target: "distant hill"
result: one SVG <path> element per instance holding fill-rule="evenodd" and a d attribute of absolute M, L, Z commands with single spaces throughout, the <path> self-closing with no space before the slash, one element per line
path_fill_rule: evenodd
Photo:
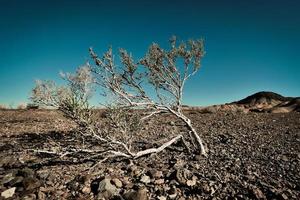
<path fill-rule="evenodd" d="M 298 97 L 285 97 L 279 94 L 273 92 L 263 91 L 262 91 L 249 96 L 241 100 L 231 103 L 231 105 L 236 105 L 248 110 L 248 111 L 261 112 L 280 113 L 285 112 L 300 111 L 300 98 Z"/>
<path fill-rule="evenodd" d="M 190 109 L 196 109 L 202 112 L 212 113 L 220 111 L 245 112 L 258 112 L 279 113 L 283 113 L 297 111 L 295 112 L 300 112 L 300 97 L 285 97 L 279 94 L 272 92 L 266 91 L 262 91 L 246 97 L 246 98 L 230 103 L 205 107 L 190 107 Z"/>
<path fill-rule="evenodd" d="M 292 97 L 285 97 L 279 94 L 272 92 L 263 91 L 261 92 L 256 93 L 234 103 L 241 104 L 250 104 L 252 105 L 262 103 L 271 103 L 275 101 L 277 102 L 281 101 L 289 101 L 293 99 Z"/>
<path fill-rule="evenodd" d="M 280 112 L 284 112 L 299 111 L 300 103 L 300 99 L 296 97 L 285 97 L 279 94 L 272 92 L 262 91 L 249 96 L 243 99 L 236 102 L 231 103 L 232 105 L 236 104 L 236 105 L 244 107 L 245 109 L 249 109 L 249 111 L 262 112 L 269 112 L 273 113 Z"/>
<path fill-rule="evenodd" d="M 300 97 L 296 97 L 298 98 L 292 98 L 291 100 L 287 101 L 285 101 L 279 104 L 271 109 L 270 112 L 275 113 L 289 112 L 293 111 L 300 112 Z"/>

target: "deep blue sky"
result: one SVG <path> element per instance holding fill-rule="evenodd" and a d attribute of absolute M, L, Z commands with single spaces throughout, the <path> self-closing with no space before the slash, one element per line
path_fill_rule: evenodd
<path fill-rule="evenodd" d="M 88 49 L 92 45 L 99 55 L 111 44 L 114 48 L 123 47 L 132 52 L 135 57 L 141 57 L 149 45 L 154 41 L 166 46 L 168 40 L 171 35 L 176 35 L 182 40 L 204 37 L 206 46 L 206 55 L 203 60 L 201 71 L 187 83 L 185 92 L 184 103 L 194 105 L 205 105 L 229 102 L 240 99 L 255 92 L 264 90 L 277 92 L 286 96 L 300 96 L 300 11 L 300 0 L 255 0 L 247 1 L 235 0 L 211 1 L 171 0 L 167 1 L 159 0 L 140 1 L 111 0 L 101 1 L 75 0 L 71 1 L 55 0 L 25 0 L 0 0 L 0 103 L 10 104 L 28 101 L 28 97 L 36 79 L 48 79 L 59 80 L 58 71 L 74 71 L 76 67 L 84 63 L 89 58 Z"/>

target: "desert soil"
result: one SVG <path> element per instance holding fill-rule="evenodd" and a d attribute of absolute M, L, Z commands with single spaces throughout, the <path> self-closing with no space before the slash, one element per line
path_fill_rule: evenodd
<path fill-rule="evenodd" d="M 197 155 L 189 154 L 180 142 L 160 153 L 135 160 L 117 159 L 110 159 L 96 165 L 100 158 L 82 153 L 69 157 L 60 157 L 44 153 L 37 153 L 33 150 L 43 150 L 54 151 L 64 147 L 72 148 L 83 147 L 92 149 L 98 147 L 94 142 L 78 137 L 74 124 L 63 117 L 59 112 L 52 110 L 1 110 L 0 115 L 0 188 L 1 198 L 16 199 L 102 199 L 106 198 L 121 199 L 223 199 L 300 199 L 300 113 L 295 112 L 280 114 L 258 113 L 213 113 L 202 114 L 197 111 L 189 111 L 187 114 L 202 137 L 209 151 L 207 158 Z M 152 145 L 157 146 L 178 132 L 186 133 L 186 129 L 181 122 L 174 121 L 172 117 L 166 115 L 148 121 L 135 147 L 142 149 Z"/>

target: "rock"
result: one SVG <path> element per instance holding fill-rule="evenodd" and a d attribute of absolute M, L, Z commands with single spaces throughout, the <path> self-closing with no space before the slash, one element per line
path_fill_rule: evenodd
<path fill-rule="evenodd" d="M 287 195 L 283 193 L 281 195 L 284 200 L 288 200 L 289 199 Z"/>
<path fill-rule="evenodd" d="M 41 200 L 45 200 L 46 198 L 46 194 L 44 192 L 40 191 L 38 193 L 38 199 Z"/>
<path fill-rule="evenodd" d="M 43 187 L 41 187 L 40 186 L 39 191 L 46 192 L 51 191 L 51 187 L 46 187 L 48 188 Z"/>
<path fill-rule="evenodd" d="M 177 181 L 173 179 L 173 181 L 172 179 L 169 183 L 169 185 L 176 185 L 176 186 L 180 185 Z"/>
<path fill-rule="evenodd" d="M 14 173 L 9 173 L 7 174 L 3 177 L 1 182 L 3 185 L 7 183 L 8 183 L 15 178 L 13 174 Z"/>
<path fill-rule="evenodd" d="M 40 185 L 40 181 L 36 178 L 32 177 L 28 177 L 23 180 L 24 189 L 27 190 L 32 190 L 38 188 Z"/>
<path fill-rule="evenodd" d="M 204 182 L 206 183 L 202 183 L 201 188 L 202 186 L 202 190 L 206 193 L 210 193 L 211 191 L 211 189 L 209 185 L 207 184 L 209 183 Z"/>
<path fill-rule="evenodd" d="M 28 168 L 23 168 L 25 169 L 19 170 L 17 175 L 22 176 L 25 178 L 28 177 L 34 177 L 35 172 L 32 170 Z"/>
<path fill-rule="evenodd" d="M 176 125 L 174 121 L 170 121 L 169 123 L 171 126 L 175 126 Z"/>
<path fill-rule="evenodd" d="M 186 182 L 187 186 L 195 186 L 196 184 L 197 177 L 195 175 L 194 177 L 193 175 L 192 180 L 187 180 L 187 184 Z"/>
<path fill-rule="evenodd" d="M 106 169 L 109 174 L 115 171 L 114 170 L 113 168 L 112 168 L 108 168 Z"/>
<path fill-rule="evenodd" d="M 124 192 L 123 198 L 126 200 L 134 200 L 136 195 L 136 192 L 134 191 L 129 191 L 125 193 Z"/>
<path fill-rule="evenodd" d="M 131 189 L 133 187 L 133 183 L 131 181 L 130 183 L 129 177 L 124 177 L 122 180 L 122 182 L 126 189 Z"/>
<path fill-rule="evenodd" d="M 169 191 L 171 188 L 169 184 L 164 184 L 163 187 L 164 192 L 165 191 Z"/>
<path fill-rule="evenodd" d="M 98 197 L 99 198 L 109 199 L 115 195 L 119 194 L 118 193 L 118 189 L 112 184 L 111 183 L 111 179 L 107 178 L 103 179 L 99 184 L 98 191 L 99 192 Z"/>
<path fill-rule="evenodd" d="M 145 188 L 141 188 L 137 191 L 131 191 L 124 194 L 124 198 L 127 200 L 147 200 L 149 199 L 147 195 L 147 189 Z"/>
<path fill-rule="evenodd" d="M 178 182 L 179 183 L 182 185 L 185 185 L 186 183 L 186 181 L 185 176 L 186 178 L 185 173 L 186 175 L 185 170 L 179 169 L 177 171 L 176 169 L 176 172 L 175 176 L 176 174 L 176 179 Z"/>
<path fill-rule="evenodd" d="M 8 185 L 13 186 L 17 186 L 21 185 L 24 178 L 19 176 L 17 177 L 16 177 L 8 183 L 10 184 Z"/>
<path fill-rule="evenodd" d="M 141 182 L 147 184 L 151 182 L 150 177 L 146 175 L 143 175 L 140 180 Z"/>
<path fill-rule="evenodd" d="M 121 188 L 123 184 L 122 183 L 118 178 L 114 178 L 113 180 L 112 178 L 112 181 L 115 185 L 116 186 L 119 188 Z"/>
<path fill-rule="evenodd" d="M 21 199 L 24 200 L 36 200 L 37 199 L 35 194 L 29 194 L 25 196 Z"/>
<path fill-rule="evenodd" d="M 82 190 L 83 193 L 85 194 L 89 194 L 91 192 L 91 188 L 88 186 L 84 186 Z"/>
<path fill-rule="evenodd" d="M 266 197 L 260 189 L 256 187 L 253 187 L 252 190 L 257 199 L 266 199 Z"/>
<path fill-rule="evenodd" d="M 154 181 L 155 184 L 160 185 L 164 183 L 164 179 L 158 179 Z"/>
<path fill-rule="evenodd" d="M 171 200 L 176 199 L 177 195 L 177 193 L 173 193 L 175 194 L 170 194 L 169 197 Z"/>
<path fill-rule="evenodd" d="M 53 174 L 49 174 L 47 178 L 46 184 L 47 183 L 49 185 L 54 186 L 54 184 L 56 181 L 56 176 Z"/>
<path fill-rule="evenodd" d="M 128 169 L 130 173 L 131 172 L 132 175 L 137 176 L 139 175 L 141 171 L 140 171 L 136 165 L 132 165 L 128 167 L 130 168 Z"/>
<path fill-rule="evenodd" d="M 159 195 L 158 200 L 166 200 L 168 199 L 164 196 L 160 196 Z"/>
<path fill-rule="evenodd" d="M 187 164 L 186 163 L 184 160 L 180 159 L 176 159 L 176 162 L 174 166 L 175 169 L 180 169 L 185 168 L 183 167 Z"/>
<path fill-rule="evenodd" d="M 197 162 L 194 167 L 195 169 L 199 170 L 200 168 L 200 166 Z"/>
<path fill-rule="evenodd" d="M 169 193 L 169 195 L 168 195 L 170 199 L 176 199 L 177 195 L 177 192 L 176 187 L 173 186 L 170 190 Z"/>
<path fill-rule="evenodd" d="M 145 188 L 141 188 L 137 191 L 136 200 L 148 200 L 147 191 L 147 189 Z"/>
<path fill-rule="evenodd" d="M 40 170 L 38 173 L 39 178 L 43 179 L 47 179 L 49 175 L 49 172 L 46 170 Z"/>
<path fill-rule="evenodd" d="M 12 167 L 12 166 L 16 167 L 20 167 L 21 164 L 19 160 L 13 157 L 4 157 L 6 158 L 1 158 L 0 163 L 0 167 Z"/>
<path fill-rule="evenodd" d="M 288 156 L 283 155 L 281 158 L 282 160 L 286 162 L 290 160 L 286 157 Z"/>
<path fill-rule="evenodd" d="M 154 170 L 149 173 L 151 173 L 151 177 L 157 179 L 161 178 L 162 176 L 163 178 L 163 174 L 162 171 L 156 170 Z"/>
<path fill-rule="evenodd" d="M 4 191 L 1 193 L 1 197 L 3 197 L 5 199 L 12 197 L 13 197 L 14 193 L 15 193 L 16 187 L 15 187 L 8 189 Z"/>

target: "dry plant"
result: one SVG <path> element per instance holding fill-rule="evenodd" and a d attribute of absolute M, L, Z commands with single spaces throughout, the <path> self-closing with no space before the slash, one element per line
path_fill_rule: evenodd
<path fill-rule="evenodd" d="M 27 104 L 23 102 L 22 102 L 18 104 L 17 109 L 23 110 L 27 108 Z"/>
<path fill-rule="evenodd" d="M 92 70 L 95 75 L 96 83 L 107 91 L 112 93 L 117 96 L 122 105 L 143 109 L 152 111 L 141 119 L 144 120 L 155 115 L 168 112 L 174 115 L 186 124 L 190 131 L 192 139 L 196 144 L 203 155 L 206 155 L 206 151 L 202 141 L 198 134 L 192 125 L 191 120 L 184 115 L 182 111 L 182 99 L 184 86 L 186 82 L 192 75 L 196 74 L 200 67 L 200 62 L 204 54 L 203 40 L 191 40 L 186 43 L 183 42 L 177 45 L 176 37 L 170 38 L 171 50 L 164 50 L 159 45 L 154 43 L 150 46 L 146 55 L 136 63 L 131 55 L 125 49 L 120 49 L 120 58 L 123 66 L 117 68 L 115 62 L 111 47 L 102 57 L 98 57 L 96 53 L 90 47 L 90 54 L 96 65 Z M 145 88 L 150 85 L 154 91 L 156 98 L 149 94 Z M 183 136 L 177 136 L 166 144 L 170 145 Z M 182 68 L 178 67 L 182 63 Z"/>
<path fill-rule="evenodd" d="M 133 57 L 125 49 L 120 49 L 120 60 L 122 65 L 118 67 L 115 62 L 113 53 L 111 48 L 100 57 L 90 47 L 90 56 L 95 63 L 92 67 L 88 62 L 85 66 L 79 68 L 75 74 L 62 74 L 62 77 L 68 82 L 67 86 L 57 86 L 54 82 L 48 81 L 38 81 L 31 98 L 34 103 L 39 105 L 56 107 L 60 110 L 68 117 L 72 119 L 79 125 L 81 134 L 86 137 L 93 137 L 105 150 L 95 150 L 83 149 L 61 152 L 53 152 L 62 156 L 81 151 L 101 154 L 105 159 L 118 156 L 134 159 L 154 153 L 158 153 L 180 140 L 189 149 L 185 141 L 187 140 L 195 146 L 195 151 L 200 150 L 202 155 L 206 155 L 206 150 L 199 135 L 193 126 L 191 121 L 182 111 L 182 100 L 184 87 L 187 80 L 193 75 L 197 73 L 200 67 L 200 62 L 204 54 L 203 40 L 191 40 L 186 43 L 182 42 L 178 46 L 176 37 L 171 37 L 170 42 L 171 46 L 170 50 L 164 50 L 157 44 L 153 43 L 144 57 L 138 61 L 134 61 Z M 147 119 L 163 113 L 169 113 L 173 115 L 178 119 L 184 122 L 189 130 L 188 134 L 184 135 L 179 134 L 156 148 L 151 148 L 143 150 L 132 150 L 132 143 L 135 133 L 140 131 L 141 124 Z M 104 95 L 109 95 L 113 96 L 115 100 L 114 107 L 109 109 L 107 129 L 100 128 L 92 116 L 93 112 L 88 102 L 91 94 L 93 84 L 100 87 Z M 139 116 L 133 111 L 145 111 L 143 116 Z"/>
<path fill-rule="evenodd" d="M 93 79 L 88 66 L 83 66 L 78 68 L 75 74 L 69 74 L 61 73 L 61 77 L 67 82 L 67 86 L 58 86 L 52 81 L 45 81 L 37 80 L 35 88 L 32 90 L 32 94 L 31 99 L 33 103 L 37 105 L 56 108 L 63 112 L 65 116 L 73 120 L 82 127 L 86 127 L 87 125 L 91 123 L 91 108 L 89 104 L 89 99 L 92 94 L 92 87 Z"/>
<path fill-rule="evenodd" d="M 8 106 L 3 104 L 0 104 L 0 110 L 4 110 L 8 109 Z"/>

